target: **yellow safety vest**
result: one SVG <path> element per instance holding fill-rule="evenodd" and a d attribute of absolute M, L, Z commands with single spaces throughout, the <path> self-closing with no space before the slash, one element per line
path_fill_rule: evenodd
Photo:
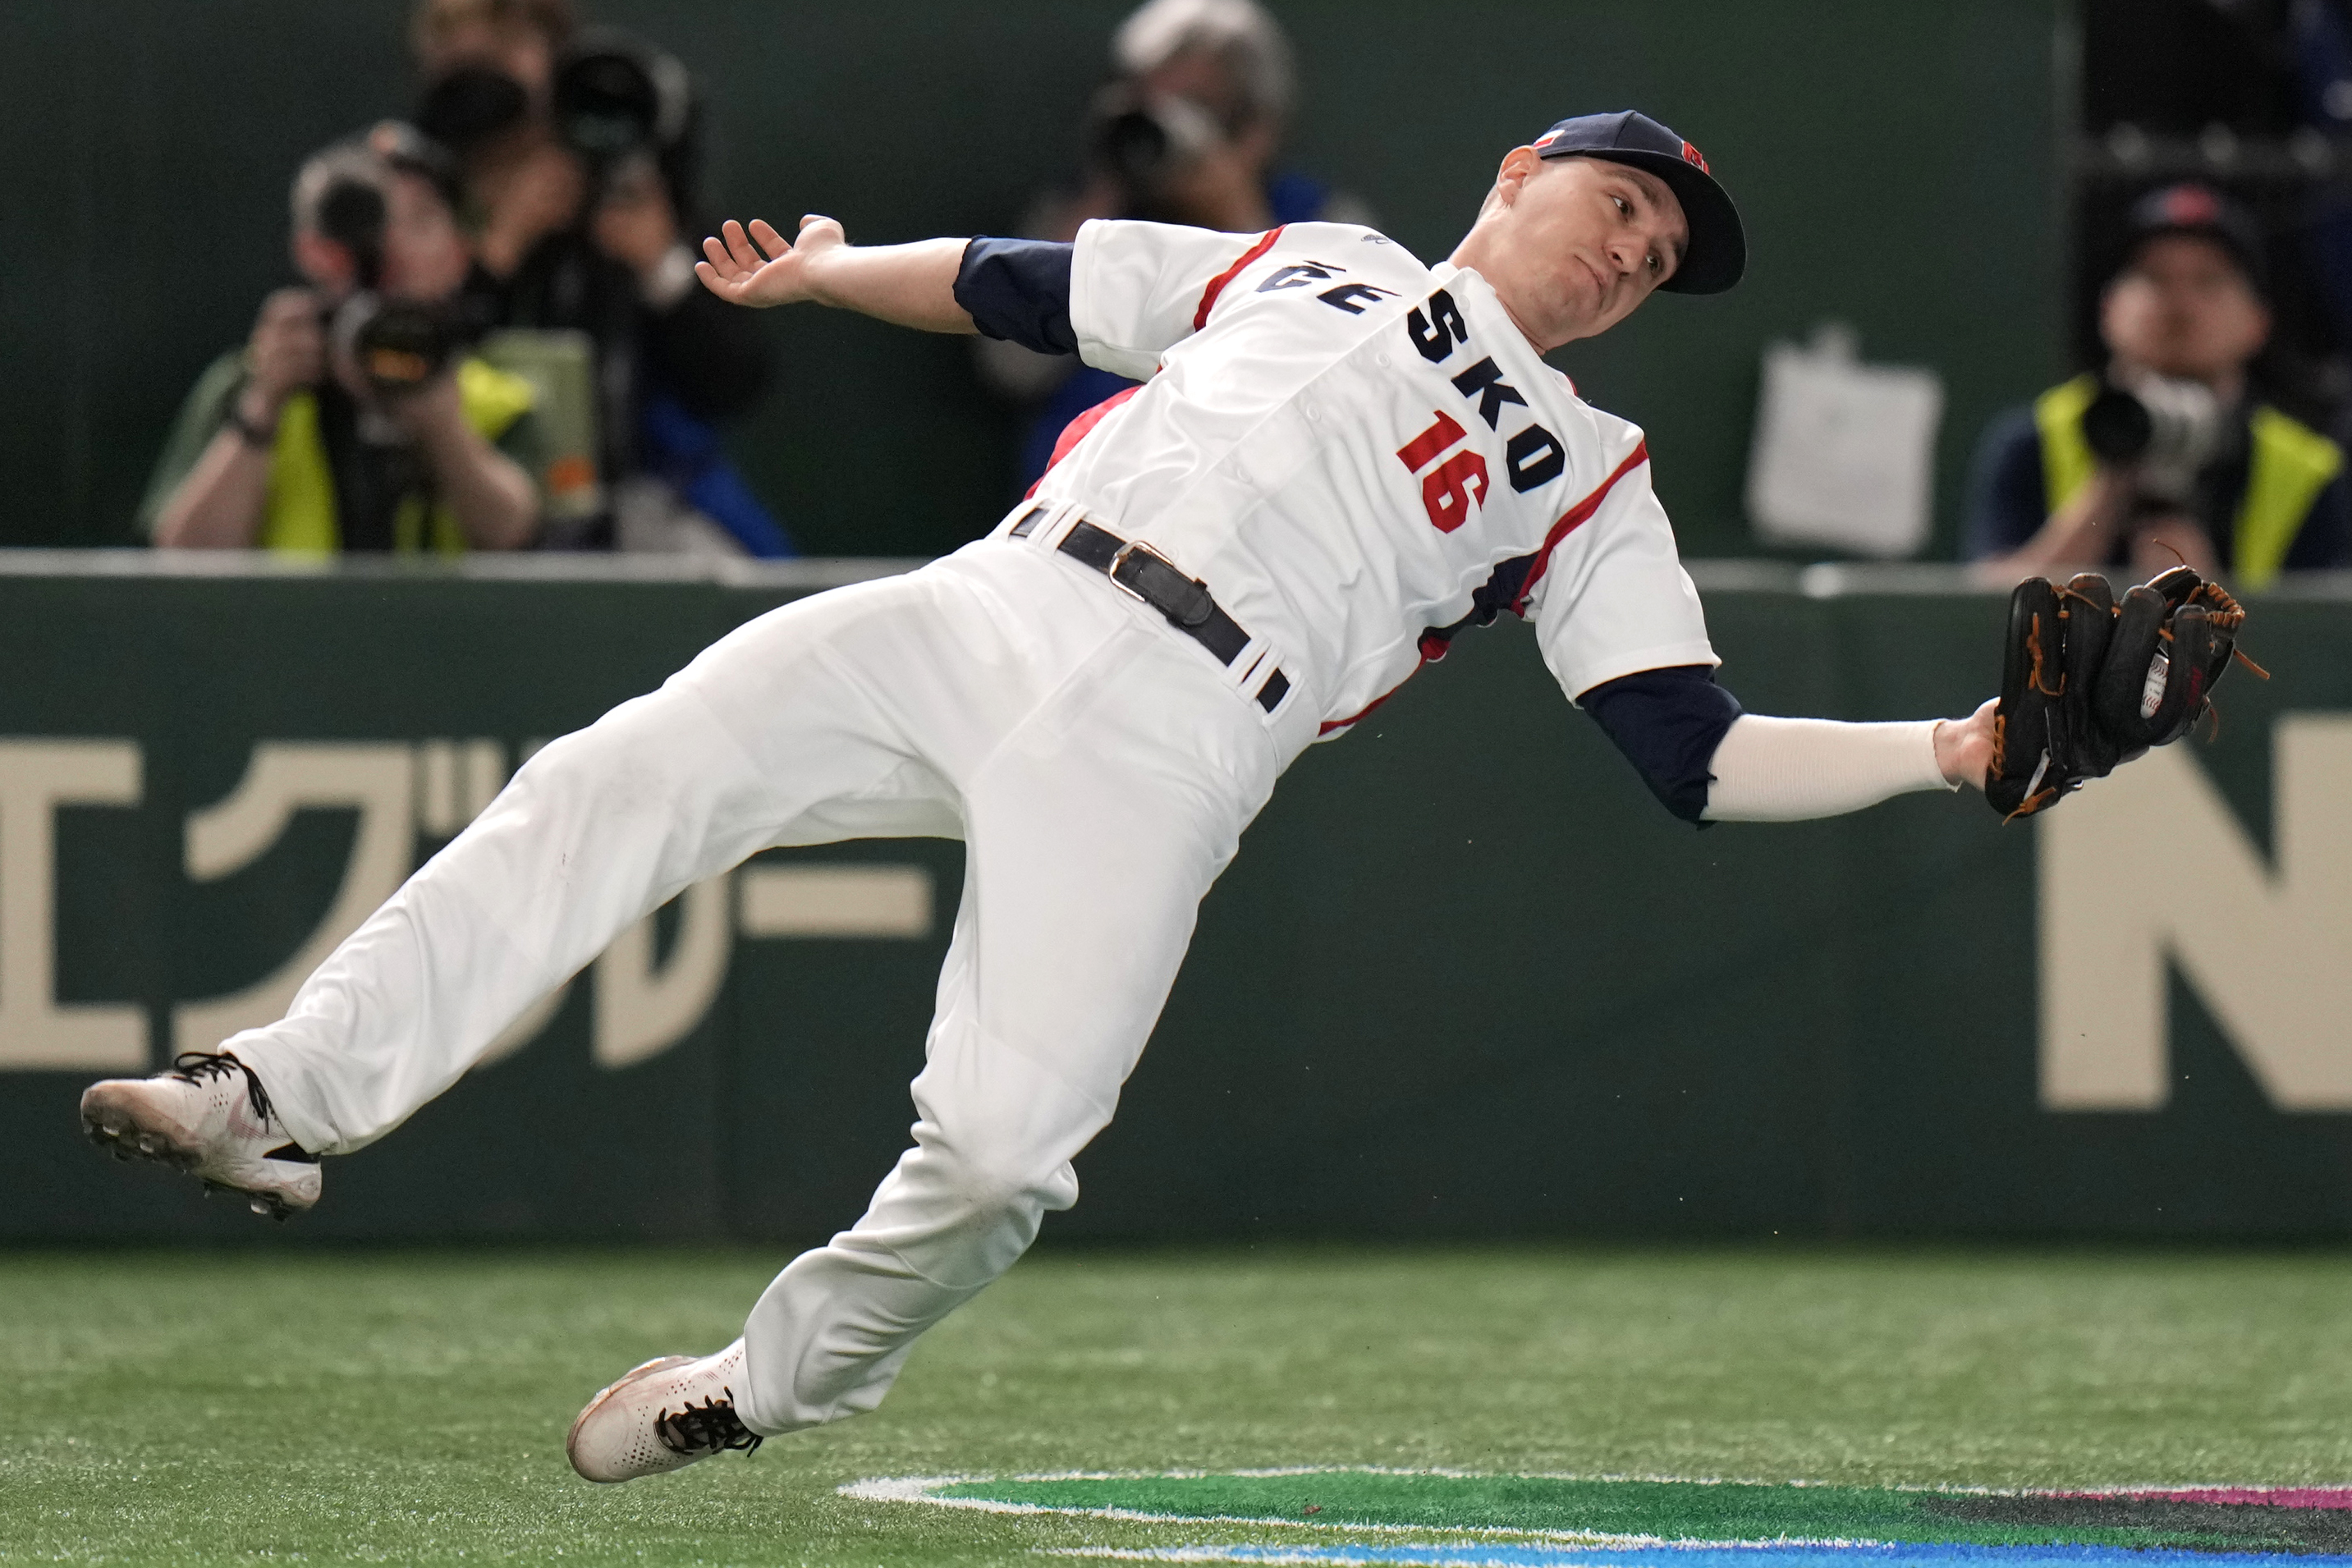
<path fill-rule="evenodd" d="M 283 406 L 273 447 L 259 544 L 268 550 L 301 554 L 336 554 L 341 543 L 333 482 L 314 393 L 304 391 L 289 395 Z M 462 412 L 468 425 L 486 440 L 494 442 L 533 405 L 530 383 L 469 356 L 459 363 L 457 372 Z M 394 518 L 394 549 L 401 553 L 434 552 L 452 556 L 468 548 L 462 529 L 446 505 L 414 495 L 403 499 Z"/>
<path fill-rule="evenodd" d="M 2252 444 L 2248 483 L 2235 521 L 2231 574 L 2242 587 L 2259 590 L 2274 581 L 2315 500 L 2344 468 L 2344 452 L 2334 441 L 2271 406 L 2258 404 L 2249 417 Z M 2046 508 L 2054 512 L 2092 478 L 2096 463 L 2083 433 L 2083 416 L 2102 389 L 2099 377 L 2087 374 L 2042 394 L 2033 407 L 2042 446 Z"/>

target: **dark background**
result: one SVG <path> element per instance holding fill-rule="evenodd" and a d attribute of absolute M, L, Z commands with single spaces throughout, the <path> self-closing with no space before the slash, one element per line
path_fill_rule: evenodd
<path fill-rule="evenodd" d="M 2063 368 L 2064 272 L 2053 0 L 1688 0 L 1670 5 L 1276 1 L 1297 42 L 1304 87 L 1291 162 L 1368 200 L 1385 230 L 1428 260 L 1443 257 L 1469 221 L 1501 153 L 1566 114 L 1638 105 L 1701 145 L 1746 214 L 1754 257 L 1748 282 L 1717 300 L 1663 298 L 1606 339 L 1559 356 L 1590 400 L 1645 426 L 1686 555 L 1750 552 L 1739 503 L 1761 347 L 1835 316 L 1859 327 L 1866 358 L 1934 365 L 1947 383 L 1934 554 L 1950 554 L 1967 458 L 1985 416 L 2048 385 Z M 75 0 L 0 6 L 0 544 L 120 544 L 173 409 L 205 361 L 246 334 L 262 293 L 285 278 L 285 185 L 304 153 L 408 104 L 401 0 Z M 857 241 L 1009 229 L 1039 185 L 1062 175 L 1123 4 L 1007 0 L 984 7 L 893 0 L 822 6 L 735 0 L 592 0 L 583 16 L 635 26 L 677 52 L 698 76 L 721 142 L 713 183 L 724 210 L 788 221 L 804 209 L 836 215 Z M 779 391 L 731 443 L 753 483 L 813 553 L 934 554 L 986 529 L 1011 500 L 1015 416 L 978 387 L 964 345 L 803 308 L 765 319 L 784 358 Z"/>

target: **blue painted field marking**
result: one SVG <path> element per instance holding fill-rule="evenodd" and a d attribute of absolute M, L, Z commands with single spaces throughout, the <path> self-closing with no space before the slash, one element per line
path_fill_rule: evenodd
<path fill-rule="evenodd" d="M 2053 1490 L 1851 1487 L 1813 1483 L 1514 1475 L 1305 1468 L 1276 1470 L 869 1479 L 837 1489 L 854 1499 L 1162 1525 L 1268 1527 L 1322 1538 L 1292 1542 L 1060 1549 L 1048 1553 L 1139 1562 L 1584 1568 L 2159 1568 L 2150 1559 L 2169 1557 L 2179 1568 L 2352 1568 L 2352 1487 L 2189 1486 Z"/>
<path fill-rule="evenodd" d="M 1314 1568 L 1382 1568 L 1386 1565 L 1424 1565 L 1428 1568 L 1727 1568 L 1724 1558 L 1767 1559 L 1756 1568 L 2152 1568 L 2151 1558 L 2182 1561 L 2183 1568 L 2345 1568 L 2352 1557 L 2327 1554 L 2184 1552 L 2098 1546 L 1996 1546 L 1919 1543 L 1706 1543 L 1632 1548 L 1481 1542 L 1462 1544 L 1195 1545 L 1159 1548 L 1064 1548 L 1045 1554 L 1100 1560 L 1178 1563 L 1310 1565 Z"/>

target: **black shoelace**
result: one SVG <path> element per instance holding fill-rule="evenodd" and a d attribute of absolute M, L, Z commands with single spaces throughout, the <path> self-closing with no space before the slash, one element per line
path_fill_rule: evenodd
<path fill-rule="evenodd" d="M 273 1108 L 260 1079 L 251 1068 L 229 1053 L 183 1052 L 174 1058 L 172 1074 L 193 1083 L 201 1083 L 208 1079 L 224 1076 L 233 1070 L 242 1071 L 246 1079 L 249 1103 L 255 1115 L 266 1122 L 274 1116 Z"/>
<path fill-rule="evenodd" d="M 174 1058 L 172 1075 L 199 1085 L 208 1079 L 225 1076 L 232 1070 L 241 1070 L 245 1077 L 251 1110 L 266 1126 L 274 1117 L 274 1110 L 258 1076 L 249 1066 L 229 1053 L 183 1052 Z M 265 1152 L 264 1159 L 316 1164 L 320 1159 L 295 1142 L 289 1142 Z"/>
<path fill-rule="evenodd" d="M 722 1388 L 720 1396 L 709 1397 L 698 1406 L 689 1405 L 676 1413 L 665 1412 L 656 1416 L 655 1436 L 667 1449 L 682 1456 L 698 1457 L 730 1449 L 749 1452 L 760 1447 L 763 1439 L 744 1426 L 733 1408 L 731 1389 Z"/>

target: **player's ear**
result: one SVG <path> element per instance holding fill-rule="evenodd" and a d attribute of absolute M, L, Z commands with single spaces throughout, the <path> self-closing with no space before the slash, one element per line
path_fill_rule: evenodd
<path fill-rule="evenodd" d="M 1542 161 L 1532 146 L 1522 145 L 1512 150 L 1502 159 L 1492 197 L 1505 207 L 1515 205 L 1525 184 L 1541 166 Z"/>

